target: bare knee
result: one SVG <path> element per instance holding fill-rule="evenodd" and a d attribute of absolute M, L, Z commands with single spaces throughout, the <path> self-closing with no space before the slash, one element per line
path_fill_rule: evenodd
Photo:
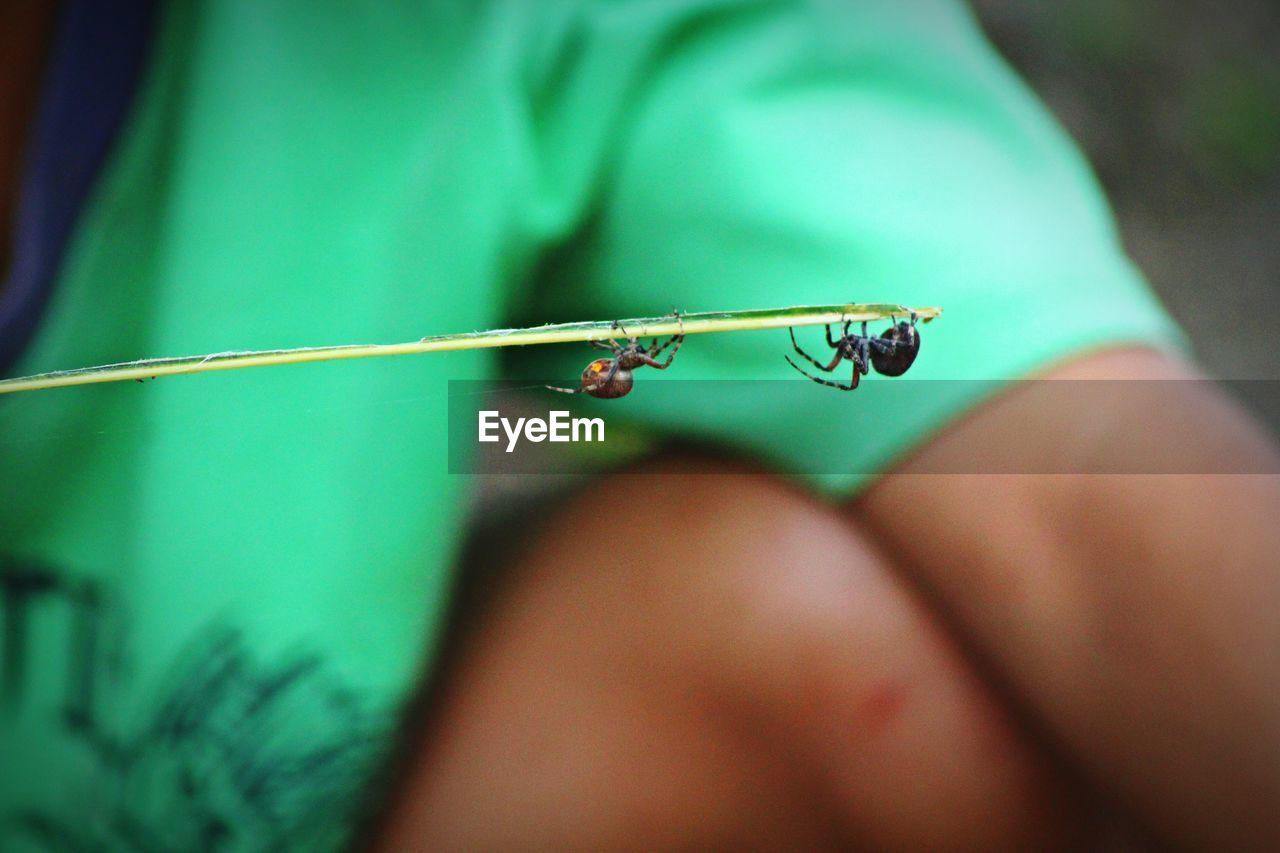
<path fill-rule="evenodd" d="M 614 476 L 570 501 L 544 531 L 468 653 L 411 790 L 422 820 L 439 829 L 444 816 L 484 803 L 454 840 L 492 834 L 504 820 L 556 843 L 682 843 L 761 839 L 770 830 L 782 841 L 806 837 L 918 846 L 1041 843 L 1061 829 L 1068 802 L 1050 770 L 929 614 L 899 582 L 865 536 L 834 511 L 769 477 L 710 464 L 702 473 L 659 462 L 637 472 Z M 580 826 L 564 828 L 568 807 Z"/>

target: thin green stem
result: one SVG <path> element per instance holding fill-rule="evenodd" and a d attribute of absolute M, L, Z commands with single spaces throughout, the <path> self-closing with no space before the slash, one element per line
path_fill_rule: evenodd
<path fill-rule="evenodd" d="M 403 355 L 430 352 L 600 340 L 622 335 L 613 321 L 558 324 L 519 329 L 507 329 L 427 337 L 417 341 L 395 344 L 321 346 L 280 350 L 219 352 L 208 355 L 149 359 L 0 380 L 0 394 L 68 386 L 273 365 L 343 359 Z M 914 311 L 926 323 L 941 314 L 941 308 L 912 308 L 891 304 L 848 304 L 685 314 L 678 320 L 673 316 L 619 320 L 629 334 L 639 336 L 667 336 L 683 332 L 687 335 L 838 323 L 847 320 L 857 322 L 895 317 L 905 319 Z"/>

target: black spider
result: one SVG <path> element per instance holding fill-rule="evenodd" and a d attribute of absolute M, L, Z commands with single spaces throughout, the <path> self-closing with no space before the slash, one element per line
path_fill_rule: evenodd
<path fill-rule="evenodd" d="M 835 356 L 829 364 L 824 365 L 802 350 L 796 342 L 793 330 L 789 329 L 793 346 L 797 352 L 817 368 L 825 372 L 832 372 L 843 359 L 853 362 L 852 378 L 848 385 L 823 379 L 806 372 L 787 356 L 786 360 L 795 369 L 817 383 L 845 390 L 853 390 L 857 388 L 862 375 L 866 375 L 872 367 L 880 374 L 894 377 L 902 375 L 910 368 L 920 350 L 920 334 L 916 328 L 917 314 L 912 311 L 910 323 L 897 321 L 877 338 L 868 334 L 866 321 L 862 322 L 861 334 L 850 334 L 851 321 L 845 321 L 840 339 L 833 339 L 830 324 L 826 328 L 827 344 L 835 350 Z"/>
<path fill-rule="evenodd" d="M 611 338 L 608 342 L 594 341 L 589 342 L 594 348 L 611 351 L 612 357 L 593 360 L 583 371 L 579 389 L 545 386 L 552 390 L 568 394 L 585 393 L 596 398 L 611 399 L 624 396 L 631 391 L 634 383 L 633 370 L 645 365 L 664 370 L 670 366 L 684 338 L 683 323 L 678 310 L 673 313 L 680 325 L 681 332 L 660 346 L 656 337 L 647 349 L 640 345 L 637 337 L 629 334 L 619 321 L 614 321 L 613 326 L 627 335 L 627 344 L 623 346 Z M 674 347 L 664 362 L 659 362 L 655 358 L 674 343 Z"/>

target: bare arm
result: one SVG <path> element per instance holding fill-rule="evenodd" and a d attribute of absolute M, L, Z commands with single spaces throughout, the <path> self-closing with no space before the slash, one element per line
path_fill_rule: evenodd
<path fill-rule="evenodd" d="M 1116 460 L 1172 453 L 1187 461 L 1184 470 L 1279 470 L 1276 447 L 1247 416 L 1205 382 L 1176 382 L 1166 391 L 1181 405 L 1157 418 L 1142 398 L 1086 413 L 1071 405 L 1070 395 L 1021 391 L 990 405 L 942 437 L 856 502 L 853 510 L 956 624 L 1063 751 L 1161 838 L 1197 846 L 1280 847 L 1280 553 L 1280 475 L 913 475 L 965 465 L 994 448 L 1011 448 L 1034 469 L 1036 459 L 1052 470 L 1105 470 Z M 1192 379 L 1195 372 L 1153 352 L 1117 351 L 1093 356 L 1053 371 L 1057 378 Z"/>

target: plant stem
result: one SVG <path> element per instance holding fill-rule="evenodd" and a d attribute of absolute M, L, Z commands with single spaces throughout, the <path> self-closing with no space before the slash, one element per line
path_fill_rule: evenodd
<path fill-rule="evenodd" d="M 417 341 L 397 344 L 341 345 L 278 350 L 221 352 L 202 356 L 156 358 L 0 380 L 0 394 L 67 386 L 283 364 L 444 351 L 614 339 L 622 334 L 612 321 L 558 324 L 520 329 L 507 329 L 427 337 Z M 863 321 L 909 317 L 913 310 L 925 323 L 941 314 L 941 308 L 909 308 L 892 304 L 847 304 L 684 314 L 678 322 L 673 315 L 617 321 L 628 334 L 638 336 L 667 336 L 683 332 L 687 335 Z"/>

